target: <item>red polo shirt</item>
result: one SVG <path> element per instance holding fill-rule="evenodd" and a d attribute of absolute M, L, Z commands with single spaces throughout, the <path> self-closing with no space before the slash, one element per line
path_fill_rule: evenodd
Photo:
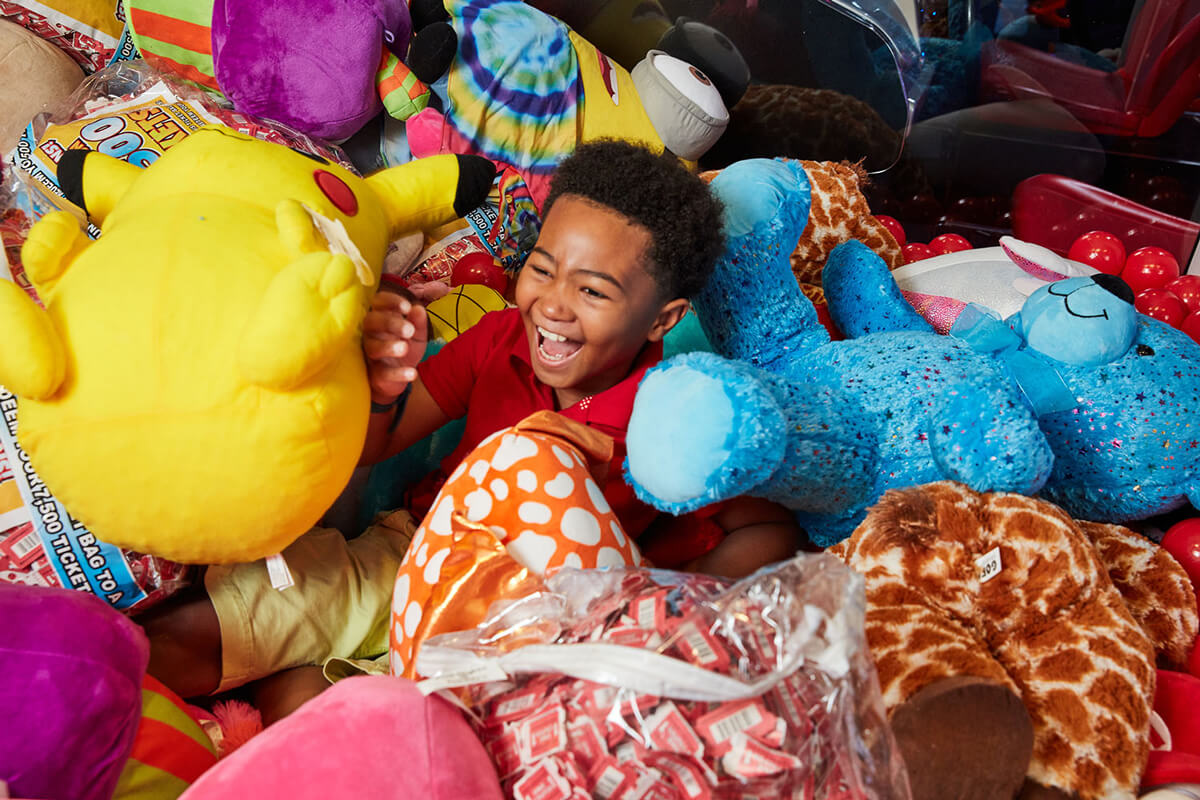
<path fill-rule="evenodd" d="M 538 410 L 556 410 L 554 390 L 539 381 L 533 371 L 528 340 L 517 308 L 490 312 L 418 367 L 420 379 L 442 411 L 453 420 L 466 415 L 465 433 L 457 448 L 442 463 L 440 468 L 411 492 L 411 509 L 417 516 L 424 515 L 446 477 L 479 442 L 496 431 L 513 425 Z M 662 360 L 662 342 L 648 343 L 639 354 L 628 376 L 608 390 L 592 395 L 558 413 L 598 430 L 614 438 L 614 457 L 602 489 L 607 500 L 631 537 L 640 535 L 659 513 L 637 499 L 622 473 L 627 429 L 638 384 L 646 370 Z"/>

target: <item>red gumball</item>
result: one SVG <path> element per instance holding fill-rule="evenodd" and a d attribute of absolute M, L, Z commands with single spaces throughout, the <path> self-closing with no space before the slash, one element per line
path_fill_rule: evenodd
<path fill-rule="evenodd" d="M 1080 235 L 1072 244 L 1068 253 L 1068 259 L 1088 265 L 1107 274 L 1120 275 L 1126 260 L 1126 254 L 1123 242 L 1117 236 L 1105 231 L 1095 230 Z"/>
<path fill-rule="evenodd" d="M 480 284 L 490 287 L 503 294 L 507 291 L 509 280 L 508 276 L 489 254 L 476 251 L 464 255 L 453 267 L 451 277 L 451 286 L 458 286 L 464 284 Z"/>
<path fill-rule="evenodd" d="M 972 249 L 973 247 L 969 240 L 962 236 L 957 234 L 948 233 L 934 237 L 930 242 L 929 247 L 935 254 L 940 255 Z"/>
<path fill-rule="evenodd" d="M 1166 289 L 1176 295 L 1183 303 L 1189 312 L 1194 313 L 1200 310 L 1200 275 L 1183 275 L 1166 285 Z"/>
<path fill-rule="evenodd" d="M 875 215 L 875 217 L 893 236 L 902 248 L 907 242 L 905 231 L 899 221 L 893 217 L 888 215 Z"/>
<path fill-rule="evenodd" d="M 1160 288 L 1180 277 L 1180 269 L 1177 261 L 1173 255 L 1164 249 L 1156 247 L 1144 247 L 1135 251 L 1128 256 L 1120 276 L 1131 288 L 1135 295 L 1149 288 Z"/>
<path fill-rule="evenodd" d="M 1189 315 L 1177 326 L 1181 331 L 1200 344 L 1200 312 L 1194 312 Z"/>
<path fill-rule="evenodd" d="M 1151 288 L 1143 291 L 1136 295 L 1134 304 L 1137 311 L 1148 316 L 1161 321 L 1173 327 L 1178 327 L 1188 314 L 1187 310 L 1181 300 L 1169 290 L 1161 288 Z"/>
<path fill-rule="evenodd" d="M 906 264 L 932 257 L 935 255 L 934 251 L 926 244 L 915 242 L 909 242 L 902 247 L 902 251 Z"/>
<path fill-rule="evenodd" d="M 1200 518 L 1192 518 L 1177 523 L 1168 529 L 1161 542 L 1162 547 L 1175 558 L 1187 573 L 1195 590 L 1200 590 Z"/>

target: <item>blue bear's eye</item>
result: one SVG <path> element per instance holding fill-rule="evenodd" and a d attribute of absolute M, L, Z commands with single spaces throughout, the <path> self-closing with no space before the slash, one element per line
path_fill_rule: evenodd
<path fill-rule="evenodd" d="M 1136 351 L 1139 356 L 1152 356 L 1156 354 L 1153 348 L 1144 344 L 1140 344 L 1136 346 Z"/>

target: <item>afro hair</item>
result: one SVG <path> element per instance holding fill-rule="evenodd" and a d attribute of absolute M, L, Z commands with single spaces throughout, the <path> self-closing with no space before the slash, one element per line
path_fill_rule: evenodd
<path fill-rule="evenodd" d="M 722 206 L 707 185 L 670 154 L 658 154 L 625 141 L 602 139 L 581 145 L 559 165 L 553 176 L 544 211 L 547 215 L 557 198 L 569 194 L 614 211 L 649 231 L 652 241 L 648 270 L 663 294 L 667 298 L 691 297 L 703 288 L 724 248 Z"/>

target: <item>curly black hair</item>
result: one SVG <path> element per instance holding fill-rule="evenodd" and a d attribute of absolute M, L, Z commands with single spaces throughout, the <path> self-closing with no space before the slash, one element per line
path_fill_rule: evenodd
<path fill-rule="evenodd" d="M 722 205 L 704 182 L 685 168 L 676 157 L 666 153 L 657 155 L 645 148 L 625 141 L 604 139 L 582 144 L 557 167 L 544 208 L 545 215 L 560 196 L 571 195 L 613 210 L 649 231 L 652 241 L 648 270 L 665 298 L 691 297 L 703 288 L 724 248 Z"/>

